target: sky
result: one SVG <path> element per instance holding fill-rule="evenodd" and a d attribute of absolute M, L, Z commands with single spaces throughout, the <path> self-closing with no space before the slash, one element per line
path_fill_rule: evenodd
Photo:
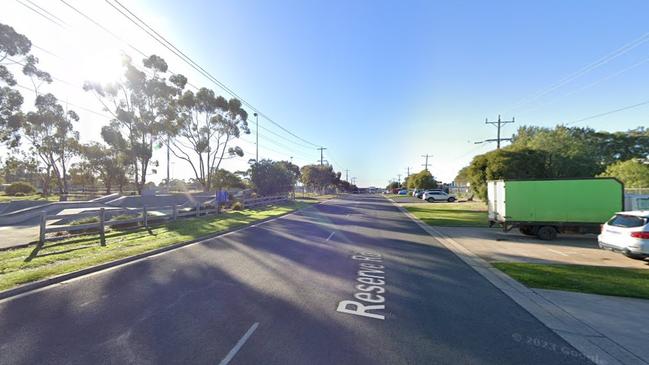
<path fill-rule="evenodd" d="M 294 137 L 264 118 L 260 118 L 259 158 L 290 159 L 300 165 L 317 162 L 321 155 L 316 147 L 325 147 L 324 158 L 345 176 L 346 168 L 360 186 L 384 186 L 391 180 L 422 168 L 424 154 L 431 154 L 429 170 L 440 180 L 447 182 L 476 155 L 496 148 L 492 143 L 474 144 L 496 135 L 495 126 L 485 124 L 485 118 L 517 121 L 504 127 L 503 135 L 511 136 L 520 125 L 552 126 L 562 123 L 611 131 L 648 126 L 649 104 L 593 118 L 587 118 L 649 101 L 649 28 L 646 21 L 649 1 L 631 1 L 401 1 L 339 0 L 331 1 L 289 0 L 183 1 L 118 0 L 266 117 L 301 138 Z M 137 59 L 143 58 L 127 44 L 149 54 L 158 54 L 168 61 L 172 72 L 185 74 L 193 85 L 208 87 L 229 98 L 229 94 L 191 68 L 134 25 L 103 0 L 19 0 L 0 0 L 0 20 L 32 39 L 42 67 L 59 80 L 38 90 L 52 92 L 82 116 L 77 128 L 83 141 L 99 140 L 99 129 L 108 121 L 97 100 L 80 89 L 85 80 L 107 82 L 119 76 L 119 58 L 122 51 Z M 250 118 L 253 134 L 238 142 L 247 156 L 223 163 L 231 171 L 246 169 L 248 158 L 254 158 L 254 117 Z M 171 159 L 171 178 L 192 178 L 191 169 L 183 161 Z M 148 178 L 157 182 L 167 176 L 164 150 L 156 150 L 155 157 L 161 162 L 157 172 Z M 64 4 L 73 6 L 109 30 L 112 36 Z M 22 89 L 28 109 L 33 91 Z M 49 21 L 32 9 L 51 12 Z M 29 79 L 19 83 L 30 88 Z"/>

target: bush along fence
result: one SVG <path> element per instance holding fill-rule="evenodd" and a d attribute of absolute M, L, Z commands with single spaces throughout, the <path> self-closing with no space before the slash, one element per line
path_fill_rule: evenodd
<path fill-rule="evenodd" d="M 79 233 L 98 232 L 100 237 L 100 245 L 105 246 L 106 242 L 105 232 L 107 227 L 118 227 L 125 229 L 144 227 L 148 229 L 150 224 L 176 220 L 185 217 L 198 217 L 210 214 L 219 214 L 221 210 L 219 204 L 215 206 L 213 200 L 205 203 L 198 203 L 192 207 L 185 207 L 177 205 L 136 208 L 118 209 L 120 214 L 108 219 L 108 214 L 114 211 L 103 208 L 90 212 L 71 214 L 48 215 L 45 211 L 41 212 L 38 244 L 43 245 L 47 239 L 46 233 L 65 232 L 75 232 Z M 289 201 L 289 196 L 282 195 L 247 199 L 240 201 L 242 209 L 247 208 L 254 208 Z M 48 225 L 47 222 L 52 220 L 65 220 L 71 223 L 63 224 Z M 170 212 L 165 214 L 161 212 Z"/>

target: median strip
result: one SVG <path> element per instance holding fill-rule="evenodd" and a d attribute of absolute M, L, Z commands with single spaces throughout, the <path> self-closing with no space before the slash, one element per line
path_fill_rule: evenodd
<path fill-rule="evenodd" d="M 188 219 L 158 226 L 148 230 L 142 229 L 135 231 L 111 232 L 106 234 L 107 246 L 99 246 L 97 235 L 73 238 L 39 247 L 29 247 L 10 250 L 0 252 L 0 291 L 0 298 L 11 296 L 14 291 L 37 283 L 27 284 L 34 282 L 46 282 L 41 287 L 49 284 L 52 279 L 68 276 L 74 273 L 91 271 L 116 262 L 121 263 L 131 258 L 135 258 L 204 239 L 255 223 L 285 215 L 309 204 L 301 202 L 295 202 L 286 205 L 272 206 L 257 210 L 233 211 L 219 215 Z"/>

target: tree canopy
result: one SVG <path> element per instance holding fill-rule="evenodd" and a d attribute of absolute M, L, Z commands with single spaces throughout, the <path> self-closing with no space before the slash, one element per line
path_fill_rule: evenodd
<path fill-rule="evenodd" d="M 622 161 L 611 164 L 606 169 L 600 176 L 616 177 L 623 182 L 627 188 L 649 188 L 649 164 L 633 158 L 632 160 Z"/>
<path fill-rule="evenodd" d="M 251 165 L 248 173 L 252 184 L 258 194 L 262 195 L 271 195 L 290 192 L 297 181 L 295 171 L 289 167 L 290 163 L 283 161 L 274 161 L 265 159 Z"/>

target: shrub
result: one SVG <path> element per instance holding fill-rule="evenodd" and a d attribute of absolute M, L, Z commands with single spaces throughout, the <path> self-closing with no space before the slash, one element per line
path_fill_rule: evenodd
<path fill-rule="evenodd" d="M 111 229 L 112 228 L 116 230 L 123 230 L 138 227 L 140 223 L 136 222 L 131 222 L 133 223 L 127 223 L 111 225 Z M 122 214 L 116 216 L 111 219 L 111 221 L 123 221 L 137 218 L 143 216 L 140 214 L 135 215 L 131 214 Z"/>
<path fill-rule="evenodd" d="M 8 186 L 5 191 L 6 195 L 15 196 L 22 196 L 29 195 L 35 193 L 36 189 L 30 184 L 25 182 L 15 182 Z M 22 193 L 22 195 L 17 195 L 18 193 Z"/>
<path fill-rule="evenodd" d="M 99 218 L 94 216 L 89 216 L 91 217 L 86 217 L 70 222 L 70 225 L 74 226 L 79 225 L 97 223 L 99 223 Z M 98 231 L 100 229 L 97 227 L 93 228 L 90 228 L 78 230 L 73 230 L 67 231 L 71 234 L 86 233 L 93 233 Z"/>
<path fill-rule="evenodd" d="M 97 223 L 99 222 L 99 218 L 97 217 L 91 216 L 89 217 L 81 218 L 77 220 L 71 222 L 70 225 L 79 225 L 86 224 Z"/>
<path fill-rule="evenodd" d="M 18 193 L 13 194 L 13 196 L 18 197 L 22 197 L 26 196 L 25 193 L 21 192 L 16 192 Z"/>
<path fill-rule="evenodd" d="M 238 202 L 234 202 L 231 207 L 232 210 L 239 211 L 243 209 L 243 204 L 241 202 L 237 201 Z"/>

